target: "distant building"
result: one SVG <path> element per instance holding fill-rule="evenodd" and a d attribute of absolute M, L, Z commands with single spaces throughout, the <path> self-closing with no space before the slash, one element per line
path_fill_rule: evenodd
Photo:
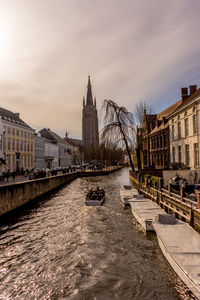
<path fill-rule="evenodd" d="M 59 144 L 58 144 L 47 139 L 43 139 L 45 140 L 45 145 L 44 143 L 45 149 L 44 154 L 45 164 L 45 168 L 49 168 L 50 169 L 54 168 L 58 168 L 59 166 L 64 167 L 64 165 L 59 165 L 60 161 L 59 150 Z"/>
<path fill-rule="evenodd" d="M 6 164 L 6 170 L 10 168 L 10 171 L 19 170 L 23 167 L 23 169 L 30 169 L 34 168 L 34 130 L 21 119 L 19 113 L 14 113 L 10 111 L 0 107 L 0 115 L 3 127 L 4 135 L 4 157 Z"/>
<path fill-rule="evenodd" d="M 3 124 L 0 116 L 0 174 L 4 171 L 6 164 L 6 162 L 4 158 L 4 137 Z"/>
<path fill-rule="evenodd" d="M 170 162 L 172 166 L 176 165 L 183 168 L 186 167 L 192 169 L 200 169 L 199 156 L 200 134 L 200 89 L 197 89 L 197 85 L 190 85 L 189 88 L 189 94 L 188 92 L 188 88 L 181 88 L 181 105 L 171 114 L 169 118 L 170 138 Z"/>
<path fill-rule="evenodd" d="M 45 159 L 45 139 L 41 137 L 41 134 L 39 133 L 35 133 L 34 136 L 34 167 L 37 168 L 41 169 L 46 168 Z"/>
<path fill-rule="evenodd" d="M 144 113 L 143 122 L 142 126 L 137 128 L 137 161 L 138 169 L 140 169 L 149 168 L 150 162 L 149 139 L 149 135 L 152 129 L 154 128 L 156 119 L 156 114 L 148 114 L 146 113 L 146 109 L 144 109 Z"/>
<path fill-rule="evenodd" d="M 170 114 L 171 114 L 180 106 L 181 102 L 182 101 L 179 101 L 174 104 L 170 106 L 166 109 L 158 114 L 155 121 L 155 126 L 151 132 L 149 134 L 149 167 L 157 169 L 169 169 L 170 165 L 170 154 L 169 133 L 169 124 L 168 119 Z"/>
<path fill-rule="evenodd" d="M 57 134 L 49 129 L 45 128 L 39 131 L 39 132 L 43 138 L 47 139 L 51 144 L 55 144 L 58 148 L 58 166 L 61 167 L 65 167 L 73 164 L 73 153 L 71 144 L 66 141 L 66 140 L 62 138 Z M 48 158 L 49 163 L 47 164 L 51 167 L 54 167 L 51 161 L 53 158 L 52 154 L 51 157 Z M 46 146 L 45 144 L 45 151 L 47 151 Z M 56 151 L 56 149 L 53 150 Z M 46 156 L 45 159 L 47 159 Z"/>
<path fill-rule="evenodd" d="M 84 146 L 99 145 L 99 139 L 98 124 L 98 120 L 96 104 L 96 99 L 95 97 L 93 101 L 91 82 L 90 84 L 90 76 L 88 76 L 87 95 L 86 99 L 86 103 L 85 104 L 85 99 L 83 96 L 83 101 L 82 122 L 82 136 L 83 144 Z"/>

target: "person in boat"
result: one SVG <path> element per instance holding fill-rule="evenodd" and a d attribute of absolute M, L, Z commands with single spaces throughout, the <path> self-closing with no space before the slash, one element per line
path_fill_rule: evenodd
<path fill-rule="evenodd" d="M 102 189 L 100 189 L 97 185 L 97 188 L 95 190 L 91 189 L 89 191 L 86 197 L 87 199 L 94 200 L 100 200 L 104 197 L 105 193 L 106 192 Z"/>

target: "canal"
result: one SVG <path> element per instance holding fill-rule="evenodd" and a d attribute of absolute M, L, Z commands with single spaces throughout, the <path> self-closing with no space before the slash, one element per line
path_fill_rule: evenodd
<path fill-rule="evenodd" d="M 0 299 L 40 299 L 101 300 L 118 299 L 122 300 L 135 299 L 193 299 L 188 290 L 171 269 L 160 251 L 155 234 L 145 235 L 135 221 L 129 209 L 123 209 L 119 200 L 119 187 L 128 183 L 128 169 L 123 169 L 107 176 L 84 178 L 79 178 L 61 189 L 44 197 L 40 201 L 18 211 L 17 216 L 11 215 L 0 227 Z M 87 189 L 98 185 L 106 191 L 107 198 L 103 207 L 87 207 L 83 204 Z"/>

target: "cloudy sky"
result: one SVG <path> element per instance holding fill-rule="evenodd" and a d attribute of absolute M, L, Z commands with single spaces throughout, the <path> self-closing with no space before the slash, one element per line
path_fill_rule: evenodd
<path fill-rule="evenodd" d="M 97 100 L 99 112 L 104 98 L 112 99 L 120 105 L 124 105 L 133 113 L 135 104 L 140 101 L 150 104 L 155 112 L 159 112 L 178 100 L 180 96 L 180 89 L 191 84 L 200 85 L 200 40 L 199 36 L 200 20 L 199 16 L 200 8 L 200 0 L 54 0 L 0 0 L 0 106 L 15 112 L 19 112 L 22 119 L 35 129 L 47 127 L 64 136 L 66 129 L 72 138 L 81 138 L 82 99 L 86 92 L 88 73 L 91 77 L 93 93 Z"/>

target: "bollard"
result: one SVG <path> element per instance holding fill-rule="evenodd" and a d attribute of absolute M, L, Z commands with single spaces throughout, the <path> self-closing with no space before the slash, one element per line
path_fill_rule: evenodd
<path fill-rule="evenodd" d="M 192 202 L 191 204 L 191 208 L 190 215 L 190 219 L 189 223 L 191 227 L 194 227 L 194 212 Z"/>
<path fill-rule="evenodd" d="M 168 193 L 170 197 L 171 195 L 171 185 L 172 184 L 168 183 Z"/>
<path fill-rule="evenodd" d="M 149 186 L 148 185 L 148 178 L 145 178 L 145 187 Z"/>
<path fill-rule="evenodd" d="M 180 187 L 180 190 L 181 202 L 183 202 L 184 188 L 182 187 Z"/>
<path fill-rule="evenodd" d="M 200 209 L 200 192 L 198 192 L 197 195 L 197 208 Z"/>

